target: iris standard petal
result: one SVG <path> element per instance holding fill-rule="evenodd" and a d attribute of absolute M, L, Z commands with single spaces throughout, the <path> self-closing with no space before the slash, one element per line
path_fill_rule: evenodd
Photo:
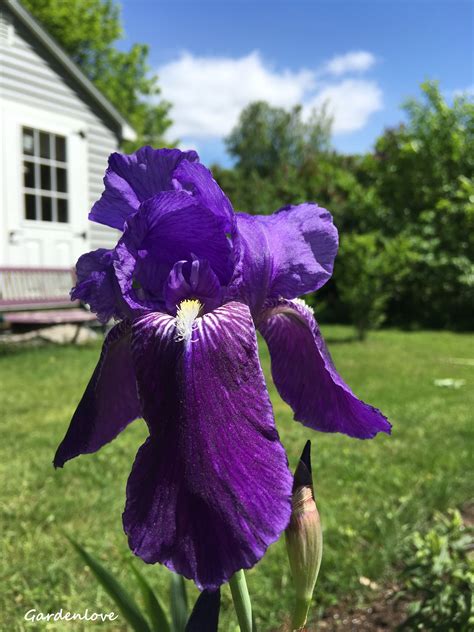
<path fill-rule="evenodd" d="M 253 566 L 264 554 L 268 546 L 277 539 L 289 521 L 292 480 L 284 450 L 280 443 L 274 423 L 271 405 L 258 358 L 255 331 L 249 310 L 244 304 L 230 303 L 195 320 L 189 340 L 177 335 L 176 320 L 166 314 L 152 313 L 139 319 L 133 324 L 132 349 L 143 412 L 150 429 L 150 436 L 138 453 L 127 487 L 127 502 L 123 518 L 131 549 L 148 563 L 160 562 L 195 582 L 201 588 L 214 589 L 229 579 L 236 570 Z"/>
<path fill-rule="evenodd" d="M 199 204 L 212 211 L 214 215 L 222 221 L 223 228 L 227 232 L 231 232 L 234 220 L 234 212 L 230 201 L 218 184 L 208 169 L 200 163 L 182 160 L 174 172 L 174 176 L 181 185 L 190 191 Z"/>
<path fill-rule="evenodd" d="M 379 410 L 365 403 L 357 398 L 336 371 L 311 309 L 302 302 L 282 300 L 275 302 L 264 311 L 259 329 L 266 341 L 270 352 L 273 379 L 282 398 L 293 408 L 295 419 L 316 430 L 327 432 L 340 432 L 356 438 L 372 438 L 379 432 L 390 433 L 391 425 Z"/>
<path fill-rule="evenodd" d="M 338 246 L 338 234 L 329 212 L 310 202 L 296 206 L 288 206 L 269 216 L 237 214 L 235 241 L 239 253 L 235 278 L 231 293 L 251 305 L 254 314 L 260 309 L 265 299 L 282 297 L 290 299 L 318 289 L 331 277 Z"/>
<path fill-rule="evenodd" d="M 99 320 L 104 323 L 108 322 L 111 318 L 124 318 L 124 306 L 117 280 L 115 276 L 113 264 L 113 250 L 99 249 L 82 255 L 78 260 L 75 269 L 77 278 L 75 287 L 71 291 L 71 299 L 83 301 L 89 305 L 92 312 L 96 313 Z"/>
<path fill-rule="evenodd" d="M 147 228 L 146 235 L 141 244 L 142 249 L 152 254 L 154 258 L 171 266 L 178 260 L 189 260 L 193 258 L 206 259 L 209 263 L 222 284 L 227 284 L 232 273 L 231 246 L 219 221 L 211 211 L 201 205 L 185 192 L 167 192 L 154 197 L 143 204 L 139 214 L 141 218 L 145 219 Z"/>
<path fill-rule="evenodd" d="M 81 454 L 94 452 L 113 439 L 132 421 L 141 415 L 130 348 L 130 323 L 123 321 L 111 329 L 104 342 L 100 358 L 83 396 L 74 414 L 67 432 L 56 453 L 54 460 L 55 467 L 62 467 L 65 462 Z"/>
<path fill-rule="evenodd" d="M 133 310 L 138 311 L 142 308 L 162 309 L 164 284 L 173 266 L 177 261 L 197 259 L 208 261 L 210 266 L 222 285 L 226 285 L 232 274 L 231 246 L 219 221 L 212 212 L 201 206 L 186 191 L 169 191 L 154 196 L 141 205 L 139 211 L 128 219 L 124 233 L 116 249 L 115 271 L 124 299 Z M 137 283 L 140 287 L 140 293 L 136 289 Z"/>
<path fill-rule="evenodd" d="M 105 189 L 101 197 L 94 205 L 89 215 L 90 220 L 122 230 L 125 222 L 129 215 L 137 210 L 141 202 L 160 192 L 173 189 L 173 171 L 182 159 L 191 162 L 197 161 L 199 157 L 195 151 L 183 152 L 177 149 L 162 149 L 156 150 L 148 145 L 129 155 L 114 153 L 109 157 L 109 165 L 104 178 Z"/>

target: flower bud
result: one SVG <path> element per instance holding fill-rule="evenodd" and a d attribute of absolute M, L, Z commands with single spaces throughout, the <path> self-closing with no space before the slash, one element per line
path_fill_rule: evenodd
<path fill-rule="evenodd" d="M 320 567 L 322 555 L 322 536 L 321 523 L 314 496 L 311 471 L 310 440 L 305 446 L 294 476 L 291 519 L 285 533 L 286 544 L 290 567 L 296 594 L 296 600 L 292 620 L 292 630 L 299 630 L 306 624 L 307 616 Z"/>

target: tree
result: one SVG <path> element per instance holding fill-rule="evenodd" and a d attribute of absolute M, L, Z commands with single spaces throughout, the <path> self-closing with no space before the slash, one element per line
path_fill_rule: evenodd
<path fill-rule="evenodd" d="M 377 232 L 363 234 L 349 233 L 342 236 L 335 274 L 335 280 L 340 299 L 349 312 L 351 321 L 355 326 L 359 340 L 365 339 L 368 330 L 379 327 L 386 319 L 388 302 L 409 273 L 412 254 L 408 240 L 404 237 L 384 238 Z"/>
<path fill-rule="evenodd" d="M 329 320 L 344 322 L 348 314 L 361 333 L 383 321 L 405 327 L 433 327 L 472 328 L 474 308 L 474 101 L 466 96 L 447 102 L 436 83 L 424 83 L 421 97 L 406 104 L 406 123 L 386 131 L 377 139 L 375 152 L 364 156 L 342 156 L 330 147 L 330 122 L 323 112 L 315 113 L 310 121 L 304 120 L 300 106 L 288 111 L 260 102 L 252 104 L 243 111 L 238 124 L 227 139 L 227 147 L 237 163 L 233 169 L 216 169 L 216 178 L 229 194 L 237 209 L 258 213 L 271 213 L 282 206 L 311 200 L 330 210 L 342 237 L 334 278 L 317 293 L 318 314 Z"/>
<path fill-rule="evenodd" d="M 422 87 L 424 100 L 412 100 L 406 104 L 407 122 L 394 130 L 389 130 L 377 140 L 375 156 L 369 159 L 368 168 L 380 202 L 378 221 L 380 229 L 386 236 L 404 234 L 410 240 L 413 255 L 411 270 L 399 295 L 390 302 L 392 323 L 442 327 L 471 327 L 474 306 L 474 101 L 466 97 L 457 97 L 449 106 L 436 83 L 424 83 Z"/>
<path fill-rule="evenodd" d="M 327 206 L 333 213 L 337 224 L 341 230 L 356 230 L 360 232 L 377 229 L 373 219 L 379 203 L 373 186 L 367 188 L 361 185 L 356 174 L 360 161 L 357 157 L 343 156 L 334 151 L 330 142 L 331 120 L 324 110 L 314 111 L 308 119 L 303 118 L 302 108 L 298 105 L 289 111 L 271 106 L 264 102 L 254 102 L 243 110 L 238 123 L 226 140 L 229 153 L 237 160 L 234 169 L 213 168 L 216 177 L 239 209 L 257 213 L 270 213 L 287 204 L 295 204 L 309 200 L 315 201 L 321 206 Z"/>
<path fill-rule="evenodd" d="M 237 124 L 225 141 L 229 154 L 236 159 L 237 168 L 247 174 L 255 171 L 260 177 L 267 177 L 283 166 L 296 169 L 300 168 L 307 159 L 329 147 L 331 121 L 324 112 L 313 114 L 309 121 L 302 120 L 302 106 L 296 106 L 288 111 L 282 108 L 273 107 L 262 101 L 252 103 L 243 110 Z"/>
<path fill-rule="evenodd" d="M 434 209 L 438 202 L 456 191 L 458 178 L 462 176 L 472 179 L 474 175 L 474 102 L 466 97 L 456 97 L 451 106 L 447 103 L 436 82 L 424 82 L 422 86 L 422 100 L 412 99 L 403 105 L 407 115 L 407 122 L 394 129 L 387 130 L 377 141 L 375 154 L 370 158 L 369 168 L 386 215 L 379 218 L 387 232 L 397 233 L 402 225 L 419 222 L 421 214 L 429 209 Z"/>
<path fill-rule="evenodd" d="M 56 40 L 79 66 L 85 74 L 101 91 L 131 124 L 137 132 L 138 138 L 135 143 L 126 143 L 126 150 L 131 150 L 143 144 L 164 145 L 163 136 L 171 123 L 168 117 L 170 105 L 163 101 L 157 101 L 160 91 L 156 76 L 150 74 L 147 61 L 148 47 L 141 44 L 134 44 L 129 51 L 120 51 L 115 44 L 122 34 L 119 7 L 113 0 L 76 0 L 69 2 L 62 0 L 23 0 L 24 5 Z"/>
<path fill-rule="evenodd" d="M 302 185 L 301 173 L 321 152 L 329 151 L 330 128 L 331 122 L 324 111 L 314 112 L 307 121 L 302 115 L 302 108 L 297 106 L 288 111 L 282 108 L 273 107 L 264 102 L 255 102 L 246 107 L 242 112 L 236 126 L 225 140 L 229 153 L 237 161 L 234 169 L 213 168 L 216 178 L 229 195 L 236 208 L 256 213 L 269 213 L 286 204 L 304 202 L 305 189 Z"/>

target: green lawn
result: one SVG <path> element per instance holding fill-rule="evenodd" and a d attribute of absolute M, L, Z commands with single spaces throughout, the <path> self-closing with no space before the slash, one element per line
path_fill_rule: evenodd
<path fill-rule="evenodd" d="M 261 349 L 280 434 L 293 468 L 306 439 L 313 440 L 313 464 L 318 501 L 324 526 L 325 549 L 315 604 L 326 605 L 351 592 L 359 599 L 368 598 L 358 579 L 363 575 L 379 582 L 391 579 L 397 560 L 397 545 L 405 535 L 428 519 L 435 509 L 460 506 L 472 496 L 472 413 L 474 409 L 474 336 L 439 332 L 406 333 L 397 331 L 375 332 L 365 344 L 348 340 L 352 330 L 342 327 L 325 327 L 324 332 L 337 367 L 356 393 L 383 410 L 394 424 L 393 435 L 363 442 L 341 436 L 317 434 L 292 421 L 290 409 L 277 396 L 270 377 L 268 355 Z M 50 462 L 98 357 L 98 345 L 84 347 L 47 347 L 0 353 L 0 463 L 2 484 L 1 579 L 0 629 L 12 631 L 33 628 L 22 619 L 30 607 L 43 612 L 91 610 L 109 612 L 113 607 L 107 595 L 98 587 L 63 535 L 65 531 L 106 562 L 127 583 L 130 579 L 122 560 L 130 555 L 121 526 L 125 485 L 135 453 L 147 434 L 143 422 L 135 422 L 120 437 L 98 453 L 70 461 L 63 470 L 54 471 Z M 280 624 L 292 594 L 283 541 L 271 547 L 264 560 L 247 577 L 261 632 Z M 168 571 L 158 566 L 149 567 L 136 560 L 166 598 Z M 223 589 L 222 631 L 234 630 L 229 590 Z M 434 386 L 436 378 L 461 378 L 466 384 L 458 390 Z M 49 624 L 48 629 L 87 629 L 72 624 Z M 128 628 L 115 624 L 96 624 L 103 629 L 124 630 Z"/>

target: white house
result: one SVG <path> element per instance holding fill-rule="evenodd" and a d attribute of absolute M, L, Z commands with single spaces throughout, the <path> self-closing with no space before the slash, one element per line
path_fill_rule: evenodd
<path fill-rule="evenodd" d="M 87 250 L 114 245 L 116 238 L 114 231 L 87 221 L 88 211 L 103 189 L 102 179 L 109 154 L 117 149 L 121 139 L 133 140 L 136 134 L 127 122 L 17 0 L 0 0 L 0 266 L 49 267 L 72 266 L 79 255 Z"/>

